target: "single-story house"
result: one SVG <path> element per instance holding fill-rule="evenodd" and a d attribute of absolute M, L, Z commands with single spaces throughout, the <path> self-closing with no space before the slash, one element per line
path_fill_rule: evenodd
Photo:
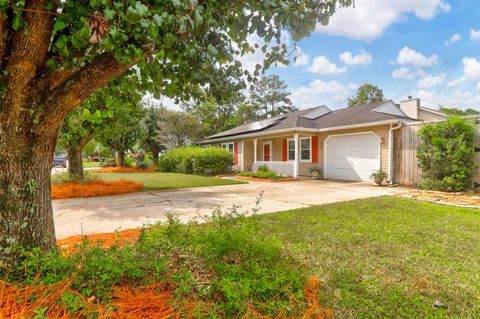
<path fill-rule="evenodd" d="M 322 170 L 322 178 L 367 181 L 375 170 L 382 169 L 392 178 L 393 166 L 393 132 L 405 123 L 422 121 L 431 122 L 445 119 L 446 115 L 436 110 L 420 107 L 420 99 L 409 99 L 397 105 L 392 100 L 333 110 L 324 105 L 290 113 L 239 126 L 230 130 L 213 135 L 204 140 L 201 144 L 226 148 L 234 153 L 235 170 L 240 171 L 257 170 L 260 165 L 265 165 L 279 175 L 296 177 L 309 175 L 309 167 L 316 166 Z"/>

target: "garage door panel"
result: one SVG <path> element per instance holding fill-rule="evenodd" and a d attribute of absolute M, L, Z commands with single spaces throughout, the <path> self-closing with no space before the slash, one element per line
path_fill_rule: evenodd
<path fill-rule="evenodd" d="M 371 133 L 360 134 L 329 137 L 326 147 L 326 174 L 328 178 L 352 180 L 369 180 L 372 173 L 376 170 L 380 169 L 380 146 L 378 137 Z"/>

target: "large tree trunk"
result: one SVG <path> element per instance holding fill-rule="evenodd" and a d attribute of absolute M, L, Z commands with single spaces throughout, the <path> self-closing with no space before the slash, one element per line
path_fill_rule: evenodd
<path fill-rule="evenodd" d="M 82 152 L 83 148 L 79 146 L 75 147 L 67 148 L 68 168 L 68 172 L 70 177 L 73 178 L 83 179 L 83 167 Z"/>
<path fill-rule="evenodd" d="M 8 262 L 8 258 L 12 257 L 11 250 L 12 246 L 18 244 L 26 248 L 39 247 L 44 250 L 48 250 L 55 246 L 55 235 L 53 213 L 51 202 L 51 187 L 50 180 L 53 156 L 53 152 L 55 148 L 55 138 L 47 139 L 38 137 L 34 137 L 27 133 L 21 134 L 26 131 L 19 128 L 19 132 L 3 131 L 4 135 L 0 137 L 0 258 Z"/>
<path fill-rule="evenodd" d="M 126 166 L 125 165 L 125 161 L 124 160 L 125 156 L 125 152 L 123 151 L 116 151 L 116 162 L 117 166 L 122 167 Z"/>

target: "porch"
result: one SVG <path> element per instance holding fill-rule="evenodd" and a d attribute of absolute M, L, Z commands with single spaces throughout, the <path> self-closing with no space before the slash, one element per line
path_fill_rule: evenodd
<path fill-rule="evenodd" d="M 269 138 L 245 140 L 240 142 L 238 164 L 239 170 L 244 171 L 257 171 L 261 165 L 267 166 L 269 170 L 273 171 L 280 176 L 287 176 L 296 177 L 309 174 L 308 169 L 312 166 L 318 164 L 318 149 L 319 143 L 317 135 L 306 135 L 295 134 L 291 135 L 279 136 Z"/>

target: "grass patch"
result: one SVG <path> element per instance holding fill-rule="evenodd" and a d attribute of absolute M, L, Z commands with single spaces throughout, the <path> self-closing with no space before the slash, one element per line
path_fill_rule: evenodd
<path fill-rule="evenodd" d="M 87 161 L 83 161 L 83 168 L 100 168 L 100 162 L 93 162 Z"/>
<path fill-rule="evenodd" d="M 154 172 L 149 173 L 96 173 L 95 175 L 100 179 L 108 181 L 123 179 L 143 184 L 145 190 L 171 189 L 178 188 L 185 188 L 207 186 L 216 186 L 238 184 L 243 184 L 245 182 L 228 179 L 224 179 L 216 177 L 211 177 L 187 174 Z"/>
<path fill-rule="evenodd" d="M 291 178 L 287 176 L 280 176 L 276 175 L 276 173 L 272 171 L 258 171 L 256 172 L 242 172 L 237 175 L 239 176 L 246 177 L 250 177 L 263 179 L 270 180 L 276 180 L 288 178 Z"/>
<path fill-rule="evenodd" d="M 335 318 L 480 318 L 480 210 L 459 208 L 391 197 L 379 197 L 289 211 L 260 217 L 262 231 L 283 241 L 291 257 L 302 260 L 309 274 L 318 275 L 323 282 L 321 303 L 335 309 Z M 436 299 L 442 303 L 443 307 L 434 307 Z"/>

